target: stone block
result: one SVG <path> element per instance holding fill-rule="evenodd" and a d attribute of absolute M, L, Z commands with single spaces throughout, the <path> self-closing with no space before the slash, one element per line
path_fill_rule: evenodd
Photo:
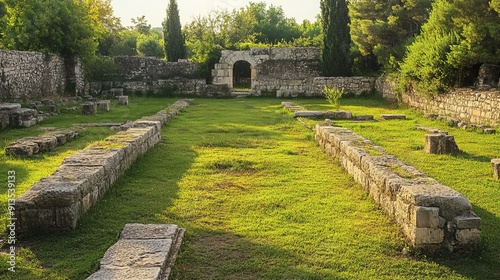
<path fill-rule="evenodd" d="M 406 115 L 402 114 L 383 114 L 379 117 L 383 120 L 406 120 Z"/>
<path fill-rule="evenodd" d="M 444 229 L 434 228 L 415 228 L 413 233 L 414 235 L 413 239 L 414 241 L 415 246 L 424 245 L 435 244 L 439 244 L 443 242 L 444 240 L 445 235 L 444 233 Z"/>
<path fill-rule="evenodd" d="M 454 222 L 457 229 L 479 229 L 481 223 L 481 219 L 473 212 L 471 212 L 471 214 L 467 216 L 461 216 L 455 217 Z"/>
<path fill-rule="evenodd" d="M 87 115 L 95 115 L 97 112 L 97 104 L 93 102 L 87 102 L 82 105 L 82 114 Z"/>
<path fill-rule="evenodd" d="M 158 280 L 162 279 L 161 276 L 161 268 L 157 267 L 121 267 L 117 268 L 102 268 L 95 273 L 90 276 L 85 280 Z"/>
<path fill-rule="evenodd" d="M 496 180 L 500 180 L 500 158 L 496 159 L 492 159 L 491 162 L 493 169 L 493 176 Z"/>
<path fill-rule="evenodd" d="M 425 140 L 424 151 L 429 154 L 447 154 L 456 153 L 460 151 L 455 141 L 453 136 L 447 135 L 443 133 L 433 133 L 431 134 L 425 134 Z"/>
<path fill-rule="evenodd" d="M 21 104 L 15 103 L 0 103 L 0 111 L 8 111 L 12 110 L 21 109 Z"/>
<path fill-rule="evenodd" d="M 118 105 L 123 106 L 127 106 L 129 103 L 128 96 L 118 96 Z"/>
<path fill-rule="evenodd" d="M 110 100 L 103 100 L 98 102 L 97 101 L 97 105 L 99 109 L 99 110 L 107 112 L 111 111 L 110 110 Z"/>
<path fill-rule="evenodd" d="M 142 224 L 133 223 L 129 224 L 126 224 L 122 231 L 120 235 L 120 239 L 176 239 L 179 229 L 178 225 L 168 224 Z"/>
<path fill-rule="evenodd" d="M 455 237 L 458 242 L 463 245 L 476 245 L 479 243 L 480 239 L 480 230 L 475 228 L 473 229 L 458 229 L 456 232 Z"/>
<path fill-rule="evenodd" d="M 39 152 L 39 147 L 37 143 L 31 142 L 25 141 L 27 142 L 20 143 L 16 143 L 12 144 L 7 147 L 6 146 L 5 153 L 7 155 L 14 156 L 18 155 L 19 156 L 31 156 Z"/>
<path fill-rule="evenodd" d="M 411 217 L 413 225 L 418 228 L 438 228 L 439 226 L 439 208 L 433 207 L 424 207 L 418 206 L 413 209 L 412 217 Z"/>
<path fill-rule="evenodd" d="M 7 128 L 10 124 L 9 117 L 7 113 L 4 113 L 0 111 L 0 130 Z"/>
<path fill-rule="evenodd" d="M 367 121 L 374 120 L 374 116 L 372 115 L 357 115 L 353 117 L 353 120 L 360 121 Z"/>

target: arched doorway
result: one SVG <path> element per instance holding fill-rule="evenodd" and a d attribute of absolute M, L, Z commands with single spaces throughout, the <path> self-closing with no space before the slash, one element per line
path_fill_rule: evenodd
<path fill-rule="evenodd" d="M 250 91 L 252 84 L 251 85 L 252 77 L 252 72 L 251 65 L 250 63 L 246 61 L 241 60 L 236 62 L 233 66 L 233 89 L 236 91 Z"/>

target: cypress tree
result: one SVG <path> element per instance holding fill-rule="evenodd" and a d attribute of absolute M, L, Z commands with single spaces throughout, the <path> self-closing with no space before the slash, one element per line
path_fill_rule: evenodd
<path fill-rule="evenodd" d="M 347 4 L 345 0 L 321 0 L 320 4 L 321 8 L 323 29 L 323 45 L 322 56 L 323 76 L 351 76 L 351 71 L 350 46 L 351 42 L 349 26 L 350 20 L 349 20 Z"/>
<path fill-rule="evenodd" d="M 167 17 L 163 23 L 164 41 L 165 51 L 167 60 L 173 62 L 186 58 L 185 41 L 184 37 L 182 33 L 180 20 L 178 6 L 175 0 L 170 0 L 167 10 Z"/>

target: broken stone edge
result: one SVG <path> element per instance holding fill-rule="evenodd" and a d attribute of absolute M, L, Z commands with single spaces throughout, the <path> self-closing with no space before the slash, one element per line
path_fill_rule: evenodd
<path fill-rule="evenodd" d="M 132 127 L 109 137 L 97 144 L 91 145 L 83 150 L 64 159 L 62 165 L 51 175 L 38 181 L 27 191 L 16 199 L 16 207 L 13 218 L 17 218 L 16 231 L 20 233 L 27 233 L 39 230 L 70 230 L 75 229 L 81 216 L 89 210 L 104 194 L 123 173 L 142 155 L 161 140 L 161 127 L 183 109 L 188 106 L 192 99 L 184 99 L 176 102 L 167 108 L 152 116 L 144 117 L 134 122 Z"/>
<path fill-rule="evenodd" d="M 324 126 L 317 124 L 315 131 L 315 137 L 325 152 L 339 161 L 341 166 L 362 186 L 381 207 L 402 229 L 403 233 L 411 246 L 427 253 L 469 251 L 476 248 L 480 240 L 480 226 L 481 220 L 471 209 L 471 204 L 462 194 L 442 184 L 418 170 L 400 161 L 394 156 L 386 153 L 381 147 L 375 146 L 372 142 L 345 128 L 329 126 Z"/>
<path fill-rule="evenodd" d="M 120 280 L 125 279 L 150 280 L 165 280 L 169 278 L 171 271 L 179 252 L 185 233 L 184 229 L 172 224 L 126 224 L 121 233 L 118 241 L 107 250 L 103 258 L 100 262 L 99 270 L 87 278 L 87 280 Z M 127 244 L 142 244 L 146 241 L 160 246 L 161 253 L 139 246 L 140 250 L 129 250 Z M 116 252 L 122 252 L 128 255 L 125 257 Z M 160 261 L 148 260 L 147 258 L 159 260 Z M 126 233 L 132 230 L 132 235 Z M 131 264 L 126 262 L 128 261 L 134 262 Z"/>

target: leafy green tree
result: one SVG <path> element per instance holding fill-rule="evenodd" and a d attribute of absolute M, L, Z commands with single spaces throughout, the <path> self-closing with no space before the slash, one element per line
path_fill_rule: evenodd
<path fill-rule="evenodd" d="M 359 0 L 349 2 L 349 13 L 351 20 L 351 37 L 356 46 L 359 53 L 358 59 L 369 63 L 367 60 L 374 58 L 376 62 L 386 70 L 390 71 L 397 67 L 397 63 L 403 58 L 407 45 L 415 36 L 419 34 L 422 24 L 427 21 L 431 6 L 432 0 Z"/>
<path fill-rule="evenodd" d="M 350 76 L 351 72 L 350 45 L 351 41 L 349 31 L 349 20 L 347 4 L 345 0 L 321 0 L 320 4 L 322 15 L 323 37 L 323 50 L 322 54 L 323 74 L 326 76 Z"/>
<path fill-rule="evenodd" d="M 120 19 L 114 16 L 113 9 L 111 5 L 111 0 L 84 0 L 83 2 L 87 10 L 92 28 L 95 32 L 95 36 L 99 44 L 98 48 L 98 52 L 102 55 L 110 55 L 110 49 L 114 42 L 117 38 L 118 34 L 123 28 L 120 23 Z"/>
<path fill-rule="evenodd" d="M 165 54 L 163 46 L 163 39 L 160 33 L 154 32 L 150 32 L 150 34 L 146 35 L 141 34 L 138 38 L 137 43 L 137 53 L 142 56 L 150 56 L 160 58 L 164 58 Z"/>
<path fill-rule="evenodd" d="M 135 19 L 132 18 L 131 20 L 134 25 L 133 30 L 139 33 L 139 34 L 148 35 L 151 29 L 151 25 L 147 23 L 145 16 L 140 16 L 142 17 L 138 17 Z"/>
<path fill-rule="evenodd" d="M 432 7 L 432 12 L 428 21 L 422 28 L 422 32 L 408 49 L 407 55 L 401 65 L 398 80 L 398 85 L 400 89 L 405 91 L 414 90 L 420 93 L 434 94 L 446 91 L 450 88 L 456 86 L 470 85 L 475 77 L 475 69 L 482 63 L 498 64 L 500 60 L 500 15 L 492 9 L 488 0 L 436 0 Z"/>
<path fill-rule="evenodd" d="M 138 39 L 141 34 L 132 30 L 122 30 L 113 37 L 113 41 L 109 49 L 109 55 L 112 56 L 121 56 L 119 55 L 133 56 L 137 55 L 137 43 Z"/>
<path fill-rule="evenodd" d="M 179 15 L 178 5 L 175 0 L 170 0 L 167 10 L 167 17 L 163 23 L 164 31 L 164 43 L 166 56 L 168 61 L 176 62 L 179 59 L 186 59 L 185 40 L 182 31 Z"/>
<path fill-rule="evenodd" d="M 81 1 L 65 0 L 67 1 L 53 0 L 47 0 L 43 1 L 33 0 L 18 1 L 14 0 L 5 0 L 6 8 L 4 34 L 2 41 L 4 46 L 11 49 L 30 51 L 38 51 L 56 53 L 66 56 L 75 54 L 79 54 L 84 59 L 93 56 L 97 48 L 96 33 L 92 26 L 91 19 L 87 12 L 85 5 Z"/>

